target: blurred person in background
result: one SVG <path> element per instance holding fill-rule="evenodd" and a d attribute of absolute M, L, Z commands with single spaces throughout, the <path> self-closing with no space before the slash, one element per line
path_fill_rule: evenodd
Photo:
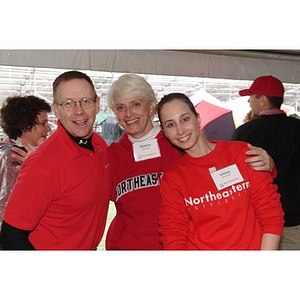
<path fill-rule="evenodd" d="M 256 118 L 238 127 L 233 134 L 232 140 L 245 141 L 255 146 L 264 148 L 274 160 L 277 171 L 277 177 L 273 180 L 278 186 L 278 191 L 281 195 L 281 201 L 283 209 L 285 213 L 285 225 L 282 237 L 280 242 L 279 249 L 284 250 L 300 250 L 300 146 L 300 120 L 296 118 L 287 116 L 285 112 L 281 109 L 284 99 L 284 87 L 281 81 L 273 76 L 270 75 L 257 77 L 249 88 L 238 92 L 242 96 L 249 96 L 249 103 L 252 111 Z"/>
<path fill-rule="evenodd" d="M 48 123 L 48 115 L 51 111 L 51 106 L 44 100 L 29 94 L 28 96 L 12 96 L 7 98 L 2 105 L 0 112 L 0 124 L 7 137 L 0 145 L 0 227 L 1 229 L 3 211 L 18 174 L 21 162 L 14 158 L 19 155 L 13 152 L 14 149 L 21 149 L 26 152 L 37 148 L 40 143 L 46 139 L 51 129 Z"/>

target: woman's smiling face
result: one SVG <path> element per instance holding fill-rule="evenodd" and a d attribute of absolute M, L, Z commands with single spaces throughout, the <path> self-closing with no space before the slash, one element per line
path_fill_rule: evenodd
<path fill-rule="evenodd" d="M 115 106 L 115 113 L 119 123 L 129 135 L 135 138 L 141 138 L 150 131 L 153 127 L 152 119 L 154 113 L 154 109 L 149 102 L 138 99 L 128 99 L 116 98 L 114 102 Z"/>
<path fill-rule="evenodd" d="M 160 114 L 161 123 L 164 131 L 164 133 L 171 143 L 179 147 L 187 152 L 192 151 L 197 144 L 199 140 L 200 131 L 199 130 L 200 120 L 199 115 L 197 118 L 194 114 L 186 104 L 182 101 L 178 99 L 175 99 L 163 105 Z"/>

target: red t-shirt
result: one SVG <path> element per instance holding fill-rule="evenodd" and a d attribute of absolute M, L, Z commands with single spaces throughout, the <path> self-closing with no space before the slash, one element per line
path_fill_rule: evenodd
<path fill-rule="evenodd" d="M 107 154 L 107 146 L 105 142 L 99 135 L 94 133 L 92 140 L 94 152 L 79 146 L 73 141 L 59 123 L 58 129 L 33 153 L 29 156 L 22 167 L 4 212 L 4 221 L 19 229 L 32 231 L 28 237 L 35 249 L 55 250 L 95 250 L 100 242 L 105 228 L 106 220 L 111 189 L 111 180 Z"/>

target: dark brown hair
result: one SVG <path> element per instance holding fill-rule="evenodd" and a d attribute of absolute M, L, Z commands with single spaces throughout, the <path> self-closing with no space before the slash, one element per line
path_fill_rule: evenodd
<path fill-rule="evenodd" d="M 193 104 L 189 98 L 185 94 L 181 93 L 172 93 L 165 95 L 158 103 L 156 108 L 158 117 L 161 124 L 161 111 L 164 105 L 176 99 L 176 100 L 180 100 L 186 104 L 190 109 L 195 116 L 197 117 L 198 115 Z"/>
<path fill-rule="evenodd" d="M 44 111 L 47 112 L 51 112 L 51 106 L 44 100 L 32 95 L 26 96 L 13 96 L 6 98 L 1 108 L 0 115 L 0 124 L 4 131 L 7 136 L 11 139 L 15 139 L 21 136 L 25 131 L 29 131 L 37 124 L 38 120 L 38 114 Z"/>

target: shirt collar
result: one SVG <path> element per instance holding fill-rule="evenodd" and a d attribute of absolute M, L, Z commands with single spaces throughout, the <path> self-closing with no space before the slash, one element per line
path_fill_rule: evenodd
<path fill-rule="evenodd" d="M 282 114 L 286 114 L 283 110 L 277 109 L 272 109 L 268 110 L 264 110 L 259 113 L 259 116 L 264 115 L 275 115 Z"/>

